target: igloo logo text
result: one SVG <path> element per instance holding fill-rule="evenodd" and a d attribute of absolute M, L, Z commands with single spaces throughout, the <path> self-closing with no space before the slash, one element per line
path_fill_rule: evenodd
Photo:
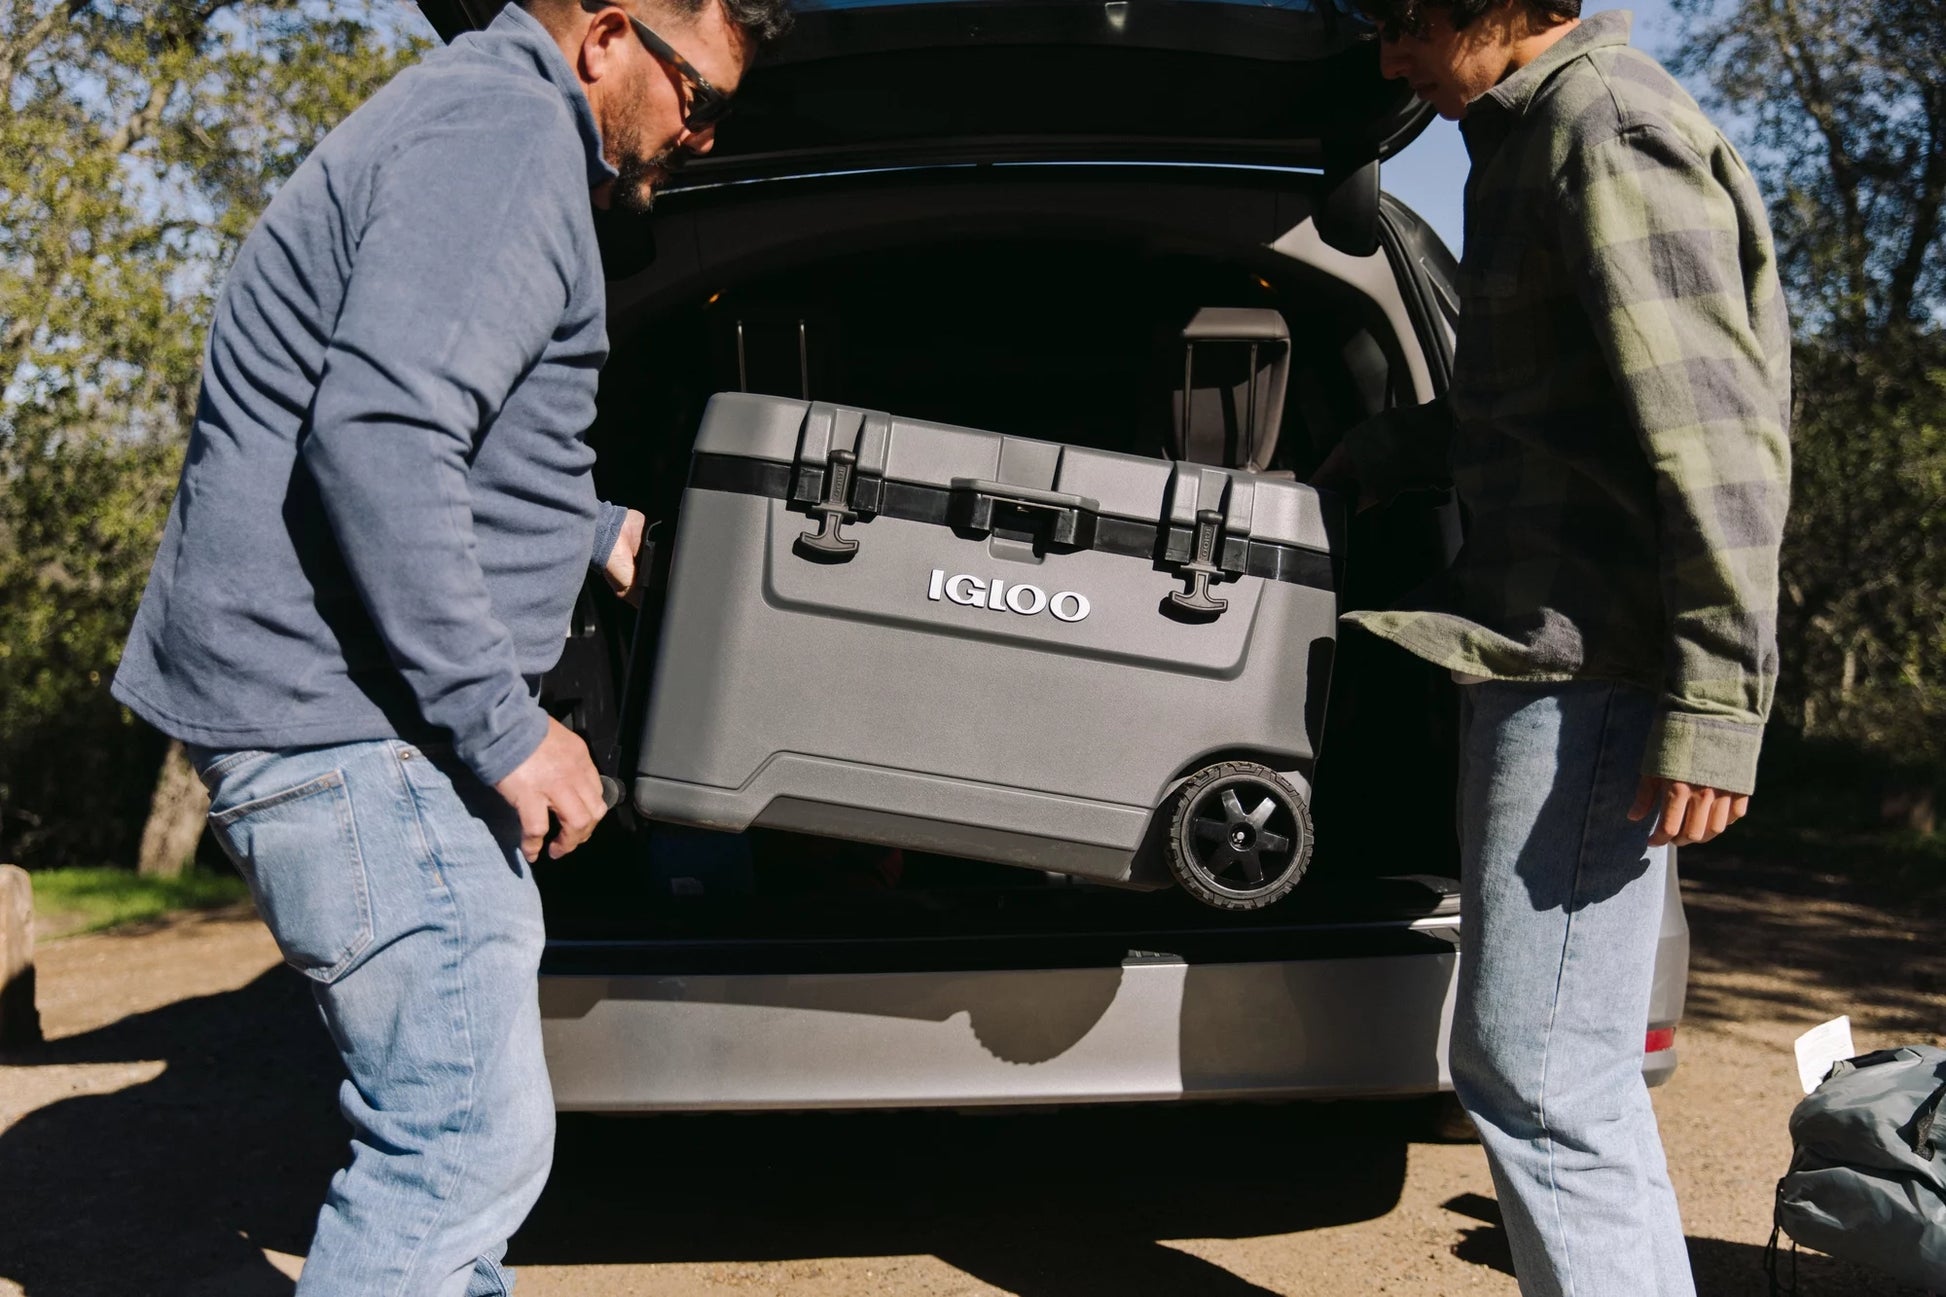
<path fill-rule="evenodd" d="M 1072 591 L 1063 591 L 1050 595 L 1037 586 L 1027 583 L 1011 583 L 998 578 L 987 581 L 969 574 L 948 575 L 944 569 L 933 569 L 930 575 L 928 600 L 945 601 L 969 607 L 981 607 L 995 611 L 1007 611 L 1024 616 L 1033 616 L 1045 611 L 1061 622 L 1074 623 L 1085 619 L 1091 611 L 1090 601 L 1083 595 Z"/>

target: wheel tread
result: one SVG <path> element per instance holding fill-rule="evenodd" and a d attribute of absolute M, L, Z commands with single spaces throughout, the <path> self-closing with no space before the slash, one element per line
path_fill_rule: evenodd
<path fill-rule="evenodd" d="M 1313 842 L 1313 833 L 1308 807 L 1302 795 L 1279 773 L 1254 761 L 1225 761 L 1197 770 L 1179 790 L 1170 826 L 1168 864 L 1178 884 L 1198 900 L 1219 910 L 1246 911 L 1262 908 L 1284 897 L 1297 885 L 1308 868 Z M 1297 829 L 1293 864 L 1260 895 L 1234 896 L 1210 886 L 1196 862 L 1185 855 L 1186 835 L 1209 841 L 1207 826 L 1196 820 L 1194 812 L 1202 793 L 1212 785 L 1233 777 L 1243 777 L 1265 785 L 1287 802 Z M 1246 821 L 1261 829 L 1258 818 L 1268 821 L 1270 813 L 1261 805 L 1254 814 L 1245 814 L 1233 788 L 1220 793 L 1226 810 L 1236 819 Z M 1279 850 L 1293 845 L 1277 834 L 1268 834 L 1266 840 L 1281 843 Z"/>

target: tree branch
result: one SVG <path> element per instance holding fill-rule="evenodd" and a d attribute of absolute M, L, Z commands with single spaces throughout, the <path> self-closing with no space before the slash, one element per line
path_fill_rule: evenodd
<path fill-rule="evenodd" d="M 174 80 L 159 79 L 151 83 L 149 96 L 142 106 L 129 116 L 106 142 L 104 147 L 111 156 L 119 158 L 140 143 L 153 130 L 177 85 Z"/>
<path fill-rule="evenodd" d="M 1930 86 L 1925 97 L 1928 122 L 1926 161 L 1913 202 L 1913 218 L 1907 237 L 1905 252 L 1895 268 L 1887 291 L 1888 322 L 1896 326 L 1916 322 L 1919 316 L 1915 299 L 1916 288 L 1939 230 L 1942 202 L 1946 200 L 1946 91 Z"/>
<path fill-rule="evenodd" d="M 1844 257 L 1854 300 L 1865 299 L 1869 282 L 1869 242 L 1859 205 L 1860 179 L 1858 168 L 1847 147 L 1832 96 L 1811 52 L 1796 0 L 1780 0 L 1777 8 L 1765 5 L 1766 15 L 1778 20 L 1771 33 L 1781 59 L 1797 87 L 1798 98 L 1823 139 L 1840 211 Z"/>

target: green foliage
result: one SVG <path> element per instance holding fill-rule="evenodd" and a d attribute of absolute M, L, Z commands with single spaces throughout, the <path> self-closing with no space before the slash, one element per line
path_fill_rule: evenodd
<path fill-rule="evenodd" d="M 31 875 L 37 920 L 48 937 L 73 935 L 161 917 L 177 911 L 211 909 L 238 903 L 248 898 L 247 886 L 235 872 L 191 871 L 173 879 L 138 875 L 126 869 L 110 867 L 70 867 L 38 870 Z"/>
<path fill-rule="evenodd" d="M 1786 658 L 1780 692 L 1788 717 L 1806 734 L 1846 738 L 1865 748 L 1946 766 L 1946 522 L 1946 338 L 1906 336 L 1864 354 L 1811 338 L 1798 348 L 1794 502 L 1786 538 L 1780 632 Z"/>
<path fill-rule="evenodd" d="M 1699 850 L 1727 852 L 1842 875 L 1887 898 L 1930 913 L 1946 913 L 1946 834 L 1885 827 L 1886 793 L 1930 795 L 1934 807 L 1946 811 L 1946 770 L 1921 758 L 1862 746 L 1851 738 L 1805 739 L 1787 732 L 1774 734 L 1766 744 L 1759 772 L 1760 803 L 1750 817 L 1717 844 Z"/>
<path fill-rule="evenodd" d="M 10 98 L 0 122 L 0 857 L 41 864 L 132 857 L 161 747 L 105 693 L 167 510 L 197 392 L 203 332 L 223 270 L 264 204 L 325 131 L 420 51 L 419 24 L 406 5 L 369 0 L 0 0 L 0 74 Z M 1903 758 L 1946 763 L 1946 237 L 1946 52 L 1937 0 L 1674 0 L 1689 25 L 1679 69 L 1711 89 L 1766 185 L 1799 331 L 1795 501 L 1785 552 L 1781 718 L 1793 728 Z"/>
<path fill-rule="evenodd" d="M 203 334 L 223 270 L 264 204 L 326 130 L 416 55 L 424 41 L 394 25 L 406 9 L 359 0 L 170 0 L 142 5 L 85 0 L 0 0 L 0 68 L 11 106 L 0 118 L 0 856 L 29 863 L 128 856 L 140 828 L 161 747 L 105 695 L 167 512 L 197 394 Z"/>
<path fill-rule="evenodd" d="M 1781 720 L 1805 734 L 1846 740 L 1858 749 L 1946 765 L 1946 227 L 1946 48 L 1938 0 L 1674 0 L 1688 24 L 1677 68 L 1713 91 L 1712 102 L 1737 132 L 1766 191 L 1798 332 L 1793 504 L 1783 570 Z"/>

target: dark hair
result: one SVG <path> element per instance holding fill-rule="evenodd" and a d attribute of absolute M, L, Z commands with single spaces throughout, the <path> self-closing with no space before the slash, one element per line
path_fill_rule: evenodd
<path fill-rule="evenodd" d="M 1370 20 L 1384 24 L 1388 29 L 1414 35 L 1424 32 L 1427 9 L 1438 8 L 1449 12 L 1454 29 L 1462 29 L 1508 0 L 1356 0 L 1357 8 Z M 1580 17 L 1583 0 L 1512 0 L 1541 18 L 1564 21 Z"/>
<path fill-rule="evenodd" d="M 793 20 L 786 0 L 720 0 L 726 16 L 732 25 L 740 29 L 753 46 L 760 48 L 784 34 Z M 516 0 L 519 4 L 551 25 L 553 21 L 590 8 L 579 0 Z M 689 20 L 698 17 L 714 0 L 653 0 L 662 8 Z"/>
<path fill-rule="evenodd" d="M 793 21 L 787 0 L 720 0 L 726 16 L 732 24 L 740 29 L 754 46 L 761 47 L 774 41 L 788 30 Z M 699 15 L 712 0 L 660 0 L 664 6 L 688 17 Z"/>

